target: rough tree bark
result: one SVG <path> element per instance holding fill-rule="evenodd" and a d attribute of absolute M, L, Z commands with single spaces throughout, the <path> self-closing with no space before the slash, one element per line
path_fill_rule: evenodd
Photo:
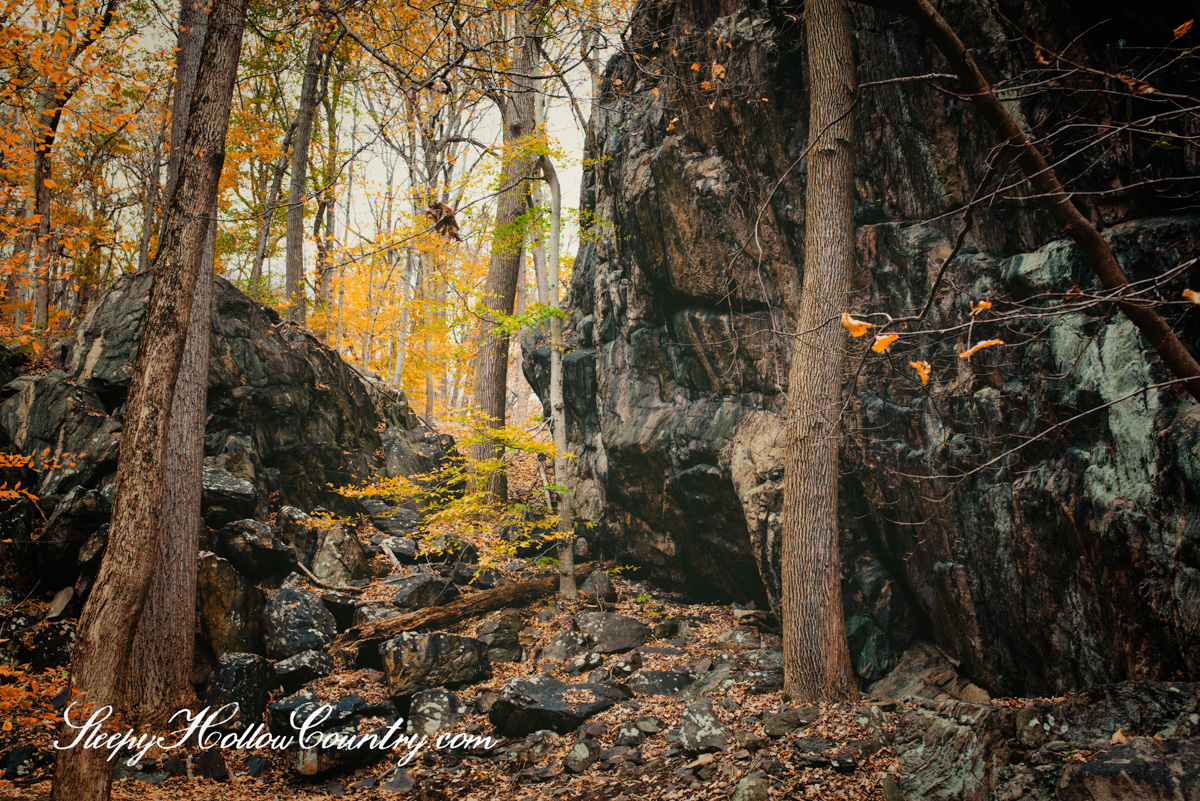
<path fill-rule="evenodd" d="M 503 112 L 503 139 L 507 156 L 502 173 L 503 190 L 498 199 L 491 256 L 483 297 L 485 309 L 480 326 L 480 346 L 476 357 L 474 393 L 476 413 L 485 429 L 498 429 L 504 427 L 506 414 L 509 335 L 498 329 L 498 315 L 512 315 L 521 265 L 521 240 L 513 241 L 513 230 L 525 207 L 526 180 L 536 162 L 535 158 L 515 155 L 520 140 L 534 133 L 534 75 L 537 58 L 537 46 L 531 22 L 526 11 L 519 11 L 516 51 L 509 69 L 513 84 L 506 94 Z M 472 455 L 477 461 L 498 460 L 502 455 L 502 445 L 489 439 L 474 446 Z M 490 476 L 490 490 L 498 499 L 507 500 L 507 480 L 503 470 L 497 470 Z"/>
<path fill-rule="evenodd" d="M 858 695 L 850 660 L 842 608 L 837 516 L 838 461 L 844 332 L 835 321 L 846 306 L 855 253 L 853 207 L 853 105 L 856 85 L 851 28 L 845 0 L 811 0 L 806 7 L 810 103 L 804 276 L 789 376 L 782 531 L 782 606 L 784 653 L 784 689 L 800 702 L 852 698 Z"/>
<path fill-rule="evenodd" d="M 80 702 L 96 707 L 118 703 L 137 623 L 150 588 L 162 531 L 162 511 L 168 423 L 210 220 L 225 154 L 225 140 L 245 18 L 247 0 L 214 0 L 189 116 L 178 183 L 167 205 L 168 220 L 154 266 L 155 278 L 146 311 L 126 407 L 108 544 L 92 591 L 80 617 L 73 654 L 71 684 Z M 113 769 L 103 750 L 78 748 L 59 750 L 51 796 L 54 801 L 97 801 L 109 797 Z M 59 740 L 70 744 L 74 733 L 65 727 Z"/>
<path fill-rule="evenodd" d="M 193 681 L 195 640 L 194 636 L 203 459 L 203 446 L 211 324 L 211 302 L 216 240 L 216 204 L 204 212 L 209 221 L 204 242 L 203 255 L 170 414 L 162 509 L 162 532 L 157 553 L 157 562 L 144 608 L 138 622 L 128 669 L 125 675 L 124 707 L 128 718 L 142 723 L 155 724 L 165 722 L 171 714 L 195 700 Z M 208 17 L 199 7 L 185 3 L 181 7 L 175 90 L 171 118 L 171 146 L 167 175 L 167 192 L 169 197 L 178 183 L 188 119 L 199 72 L 201 50 L 208 27 Z"/>
<path fill-rule="evenodd" d="M 1169 324 L 1149 303 L 1126 295 L 1131 285 L 1110 246 L 1096 227 L 1075 205 L 1040 150 L 1031 142 L 996 95 L 971 54 L 949 24 L 927 0 L 859 0 L 866 4 L 901 13 L 913 19 L 938 47 L 959 77 L 966 95 L 971 98 L 985 120 L 996 132 L 1053 218 L 1077 244 L 1105 288 L 1115 292 L 1116 304 L 1138 329 L 1171 372 L 1180 379 L 1193 397 L 1200 401 L 1200 364 L 1174 332 Z"/>

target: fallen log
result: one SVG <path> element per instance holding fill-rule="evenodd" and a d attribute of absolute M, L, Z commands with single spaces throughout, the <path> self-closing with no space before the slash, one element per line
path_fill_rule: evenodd
<path fill-rule="evenodd" d="M 385 640 L 407 631 L 422 629 L 439 629 L 501 609 L 523 606 L 557 591 L 560 576 L 555 572 L 541 577 L 476 592 L 445 605 L 425 608 L 395 617 L 358 627 L 353 627 L 340 634 L 336 645 L 344 647 L 360 646 Z M 575 566 L 576 581 L 581 581 L 596 570 L 610 568 L 615 563 L 603 562 L 590 562 Z"/>

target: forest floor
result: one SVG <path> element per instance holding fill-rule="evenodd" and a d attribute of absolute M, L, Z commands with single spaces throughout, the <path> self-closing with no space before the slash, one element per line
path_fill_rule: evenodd
<path fill-rule="evenodd" d="M 587 681 L 580 673 L 566 673 L 567 664 L 540 658 L 541 649 L 557 634 L 571 629 L 575 613 L 600 608 L 650 625 L 675 620 L 685 625 L 683 634 L 651 639 L 638 649 L 644 671 L 688 671 L 697 676 L 726 661 L 739 667 L 732 681 L 709 696 L 726 736 L 720 749 L 703 755 L 683 750 L 678 731 L 687 701 L 671 695 L 636 695 L 589 718 L 581 730 L 560 737 L 504 739 L 492 750 L 463 753 L 426 747 L 420 757 L 401 768 L 404 751 L 382 751 L 378 762 L 316 778 L 298 776 L 292 769 L 296 758 L 285 750 L 210 750 L 222 756 L 224 779 L 196 778 L 201 755 L 189 750 L 148 752 L 151 765 L 139 772 L 116 763 L 112 798 L 146 800 L 272 801 L 295 798 L 518 800 L 550 798 L 578 801 L 725 799 L 760 801 L 767 799 L 883 799 L 886 778 L 897 774 L 897 760 L 890 738 L 905 705 L 896 702 L 825 704 L 807 710 L 812 723 L 786 733 L 764 731 L 767 720 L 787 706 L 779 689 L 780 641 L 777 627 L 765 612 L 718 605 L 692 604 L 648 585 L 612 575 L 617 601 L 609 603 L 591 598 L 569 605 L 547 597 L 518 610 L 525 627 L 519 634 L 524 661 L 493 663 L 489 679 L 454 691 L 469 710 L 449 731 L 499 737 L 476 703 L 515 677 L 548 674 L 569 684 Z M 0 664 L 0 801 L 32 801 L 49 798 L 50 776 L 67 672 L 63 667 L 38 671 Z M 304 686 L 328 702 L 358 693 L 370 704 L 388 699 L 386 676 L 379 670 L 344 668 Z M 45 617 L 47 602 L 29 599 L 17 608 L 0 609 L 0 638 L 17 637 L 13 623 Z M 614 749 L 620 724 L 647 717 L 659 718 L 662 727 L 634 748 Z M 566 768 L 564 758 L 584 736 L 606 749 L 599 761 L 576 774 Z M 376 578 L 360 598 L 388 598 L 382 577 L 396 570 L 377 555 Z M 513 471 L 519 485 L 529 492 L 542 483 L 531 460 Z M 12 753 L 23 746 L 35 769 L 14 780 Z M 164 764 L 173 755 L 183 756 L 187 774 L 166 778 Z M 472 619 L 444 630 L 472 636 L 484 620 Z M 282 689 L 272 692 L 272 702 L 287 695 Z M 529 576 L 528 565 L 522 565 L 518 575 Z M 606 656 L 605 667 L 622 657 Z"/>
<path fill-rule="evenodd" d="M 687 754 L 661 733 L 647 738 L 632 758 L 627 754 L 595 765 L 576 775 L 563 769 L 562 760 L 578 740 L 574 733 L 553 740 L 547 753 L 533 765 L 520 752 L 509 754 L 513 741 L 503 741 L 496 750 L 462 758 L 431 748 L 405 768 L 414 786 L 401 794 L 380 789 L 394 776 L 401 753 L 395 751 L 376 764 L 341 775 L 313 780 L 294 775 L 286 753 L 266 751 L 222 751 L 229 775 L 225 781 L 179 777 L 152 783 L 130 777 L 114 782 L 113 798 L 146 801 L 177 799 L 278 799 L 319 797 L 445 799 L 509 799 L 560 798 L 569 801 L 731 798 L 743 777 L 762 776 L 761 788 L 772 798 L 881 799 L 884 775 L 896 771 L 895 751 L 886 742 L 902 706 L 887 706 L 880 739 L 870 729 L 861 704 L 823 704 L 814 723 L 783 737 L 765 736 L 762 722 L 785 706 L 779 690 L 754 694 L 749 682 L 736 682 L 719 693 L 714 708 L 731 736 L 724 750 L 705 755 Z M 734 618 L 737 610 L 721 606 L 678 604 L 664 598 L 647 601 L 643 587 L 616 578 L 622 600 L 605 608 L 650 623 L 668 618 L 690 621 L 690 636 L 650 642 L 641 649 L 644 670 L 682 669 L 779 642 L 769 631 L 738 644 L 720 641 L 723 632 L 748 629 Z M 664 731 L 678 724 L 685 704 L 668 696 L 637 696 L 593 716 L 586 726 L 607 749 L 620 722 L 650 715 L 662 719 Z M 346 670 L 308 686 L 329 701 L 353 692 L 370 700 L 387 696 L 382 673 L 370 670 Z M 551 605 L 549 599 L 521 612 L 529 622 L 520 639 L 528 654 L 569 626 L 571 614 L 584 608 L 560 608 L 555 616 L 533 614 Z M 494 664 L 491 679 L 460 692 L 464 701 L 488 691 L 498 691 L 511 677 L 547 672 L 565 681 L 577 681 L 546 660 Z M 0 734 L 0 755 L 20 745 L 33 745 L 46 755 L 55 730 L 48 716 L 33 722 L 26 718 Z M 0 799 L 38 800 L 49 797 L 48 764 L 19 784 L 0 780 Z M 472 712 L 454 730 L 494 734 L 486 716 Z M 265 756 L 268 766 L 254 779 L 247 773 L 248 757 Z M 35 688 L 44 695 L 54 691 L 53 675 L 45 675 Z M 825 756 L 813 752 L 814 741 L 828 740 Z M 457 627 L 468 634 L 478 620 Z"/>

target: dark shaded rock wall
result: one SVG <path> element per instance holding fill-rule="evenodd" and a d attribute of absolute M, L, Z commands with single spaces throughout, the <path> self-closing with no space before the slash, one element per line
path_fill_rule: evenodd
<path fill-rule="evenodd" d="M 218 277 L 215 283 L 206 431 L 204 513 L 210 527 L 286 505 L 309 509 L 322 505 L 340 512 L 357 512 L 356 504 L 335 493 L 331 487 L 353 484 L 379 468 L 408 473 L 431 470 L 450 445 L 418 419 L 402 394 L 362 375 L 312 335 L 281 321 L 277 314 Z M 0 444 L 7 435 L 13 449 L 25 453 L 79 454 L 78 458 L 61 458 L 62 467 L 37 474 L 34 489 L 47 520 L 41 537 L 43 569 L 70 582 L 78 546 L 107 521 L 111 503 L 124 406 L 150 283 L 149 273 L 123 276 L 51 355 L 55 368 L 45 375 L 22 375 L 0 389 Z"/>
<path fill-rule="evenodd" d="M 991 298 L 998 306 L 1097 285 L 1079 256 L 1036 206 L 1013 190 L 979 208 L 962 252 L 932 307 L 926 326 L 944 333 L 906 340 L 859 367 L 865 343 L 851 342 L 841 500 L 846 610 L 855 663 L 863 680 L 882 677 L 915 634 L 934 640 L 993 693 L 1047 692 L 1127 678 L 1194 679 L 1199 675 L 1200 581 L 1200 408 L 1173 387 L 1137 392 L 1169 378 L 1124 317 L 1103 306 L 968 325 L 971 302 Z M 783 406 L 788 367 L 787 332 L 803 269 L 806 108 L 803 25 L 798 7 L 653 2 L 639 4 L 625 53 L 610 61 L 587 135 L 591 159 L 580 202 L 590 226 L 575 263 L 571 296 L 575 350 L 565 359 L 570 437 L 576 452 L 569 481 L 596 548 L 699 596 L 764 599 L 777 587 Z M 921 307 L 958 230 L 961 209 L 986 177 L 994 140 L 966 102 L 913 80 L 863 88 L 857 177 L 860 268 L 855 284 L 855 312 L 909 314 Z M 1068 126 L 1046 143 L 1076 187 L 1105 193 L 1082 196 L 1135 280 L 1164 272 L 1198 252 L 1200 217 L 1174 212 L 1181 203 L 1148 187 L 1121 188 L 1145 178 L 1196 174 L 1196 161 L 1137 142 L 1076 152 L 1082 132 Z M 1117 68 L 1127 46 L 1169 41 L 1171 21 L 1189 16 L 1181 2 L 1134 10 L 1112 5 L 950 2 L 943 8 L 995 80 L 1012 79 L 1033 62 L 1028 45 L 1004 34 L 1001 12 L 1054 47 L 1074 40 L 1078 55 Z M 862 82 L 947 71 L 913 27 L 874 9 L 854 7 Z M 1049 133 L 1077 115 L 1130 114 L 1131 99 L 1058 91 L 1049 84 L 1009 104 L 1024 125 Z M 1004 338 L 1010 345 L 958 360 L 969 338 Z M 1177 306 L 1171 312 L 1187 340 L 1199 351 L 1196 317 Z M 908 359 L 929 360 L 935 374 L 927 388 L 914 379 Z M 545 383 L 545 347 L 525 363 L 535 383 Z M 1176 300 L 1190 275 L 1186 270 L 1158 291 Z M 1113 403 L 1073 423 L 1080 411 Z"/>

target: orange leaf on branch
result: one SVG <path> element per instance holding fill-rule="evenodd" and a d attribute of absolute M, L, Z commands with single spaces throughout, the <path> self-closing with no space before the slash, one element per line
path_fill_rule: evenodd
<path fill-rule="evenodd" d="M 873 352 L 880 353 L 884 352 L 900 337 L 897 333 L 876 335 L 874 343 L 871 348 Z"/>
<path fill-rule="evenodd" d="M 863 336 L 873 325 L 867 322 L 854 318 L 848 313 L 841 314 L 841 323 L 855 338 Z"/>
<path fill-rule="evenodd" d="M 960 353 L 958 358 L 967 359 L 975 353 L 983 349 L 994 346 L 1005 344 L 1003 340 L 997 339 L 983 341 L 978 343 L 967 350 Z"/>
<path fill-rule="evenodd" d="M 927 385 L 930 377 L 931 369 L 930 363 L 926 361 L 910 361 L 909 365 L 915 369 L 921 379 L 923 385 Z"/>

